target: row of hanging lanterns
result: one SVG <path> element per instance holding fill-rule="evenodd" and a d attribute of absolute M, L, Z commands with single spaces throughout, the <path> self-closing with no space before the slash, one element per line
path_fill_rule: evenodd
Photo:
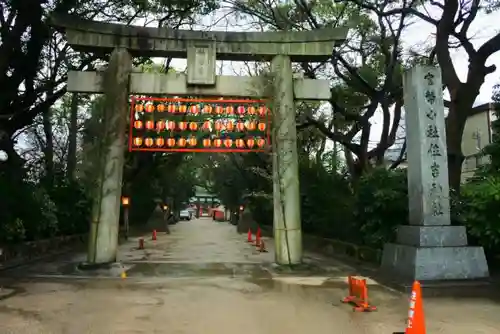
<path fill-rule="evenodd" d="M 205 105 L 201 108 L 199 104 L 187 105 L 183 104 L 179 105 L 173 104 L 165 104 L 161 103 L 155 106 L 153 103 L 148 103 L 144 104 L 135 104 L 135 112 L 144 112 L 151 113 L 155 111 L 159 112 L 178 113 L 184 114 L 189 113 L 195 115 L 200 114 L 215 114 L 220 115 L 224 114 L 229 115 L 257 115 L 263 117 L 269 113 L 269 109 L 265 106 L 256 107 L 252 106 L 244 107 L 246 106 L 241 105 L 237 107 L 231 106 L 219 106 Z"/>
<path fill-rule="evenodd" d="M 157 146 L 155 147 L 193 147 L 198 145 L 198 140 L 196 137 L 182 138 L 177 139 L 173 138 L 166 138 L 158 137 L 154 139 L 149 137 L 146 138 L 136 137 L 133 140 L 133 146 L 138 147 L 144 146 L 149 147 Z M 253 148 L 256 146 L 262 149 L 266 143 L 266 139 L 258 137 L 260 138 L 234 139 L 228 138 L 214 138 L 216 139 L 204 138 L 201 142 L 204 148 L 208 148 L 212 147 L 219 148 L 223 147 L 228 148 L 235 146 L 238 148 Z"/>
<path fill-rule="evenodd" d="M 147 130 L 155 130 L 159 131 L 166 130 L 173 130 L 177 129 L 182 131 L 187 130 L 195 131 L 201 128 L 203 130 L 208 131 L 212 130 L 212 121 L 206 121 L 202 123 L 182 121 L 181 122 L 169 121 L 157 121 L 157 122 L 149 120 L 148 121 L 136 120 L 133 124 L 134 128 L 138 130 L 146 129 Z M 217 131 L 225 130 L 230 131 L 236 130 L 242 132 L 246 130 L 253 131 L 257 130 L 262 132 L 266 130 L 267 124 L 263 122 L 255 122 L 251 121 L 243 122 L 234 122 L 230 120 L 225 122 L 217 121 L 213 123 L 213 128 Z"/>

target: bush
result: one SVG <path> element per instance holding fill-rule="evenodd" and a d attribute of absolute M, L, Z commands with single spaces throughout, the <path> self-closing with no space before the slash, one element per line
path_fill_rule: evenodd
<path fill-rule="evenodd" d="M 24 241 L 30 241 L 49 238 L 59 235 L 67 235 L 87 232 L 89 226 L 88 221 L 90 209 L 90 203 L 80 186 L 76 183 L 56 179 L 52 187 L 43 187 L 44 182 L 37 184 L 7 176 L 7 173 L 1 173 L 0 178 L 0 243 L 18 243 Z"/>
<path fill-rule="evenodd" d="M 355 185 L 351 187 L 348 176 L 330 171 L 312 162 L 306 161 L 300 164 L 301 218 L 304 233 L 335 239 L 376 248 L 382 248 L 385 243 L 394 241 L 396 226 L 408 223 L 408 203 L 406 171 L 401 170 L 388 171 L 384 169 L 376 169 L 361 177 Z M 254 219 L 260 224 L 272 226 L 273 214 L 273 206 L 272 199 L 256 198 L 252 199 L 250 206 Z"/>
<path fill-rule="evenodd" d="M 302 226 L 305 233 L 317 234 L 326 237 L 342 239 L 349 239 L 353 234 L 352 228 L 353 214 L 353 195 L 347 178 L 342 174 L 328 172 L 323 167 L 316 164 L 307 162 L 301 164 L 299 169 L 300 177 L 301 205 Z"/>
<path fill-rule="evenodd" d="M 55 182 L 53 186 L 50 190 L 50 196 L 55 204 L 55 211 L 58 222 L 58 234 L 62 235 L 81 234 L 87 232 L 89 228 L 89 220 L 91 208 L 91 202 L 81 185 L 75 181 L 68 181 L 62 178 Z"/>
<path fill-rule="evenodd" d="M 384 168 L 378 168 L 361 177 L 354 189 L 356 210 L 354 223 L 362 243 L 367 246 L 377 248 L 383 247 L 384 243 L 395 241 L 396 227 L 408 223 L 408 194 L 407 187 L 406 170 L 387 170 Z"/>
<path fill-rule="evenodd" d="M 0 183 L 1 211 L 0 242 L 18 242 L 23 240 L 29 241 L 52 236 L 57 233 L 58 223 L 55 213 L 56 209 L 55 205 L 43 188 L 38 187 L 31 183 L 13 178 L 7 177 L 5 173 L 0 176 Z"/>
<path fill-rule="evenodd" d="M 453 204 L 454 209 L 458 222 L 466 226 L 469 234 L 471 243 L 480 245 L 484 247 L 487 253 L 492 254 L 500 252 L 500 176 L 488 176 L 486 178 L 463 185 L 460 196 Z"/>

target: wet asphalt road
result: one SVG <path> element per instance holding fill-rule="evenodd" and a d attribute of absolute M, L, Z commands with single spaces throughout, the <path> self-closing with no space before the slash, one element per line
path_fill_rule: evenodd
<path fill-rule="evenodd" d="M 272 241 L 265 239 L 269 253 L 259 253 L 246 240 L 246 235 L 238 235 L 233 226 L 203 218 L 173 225 L 171 236 L 159 232 L 156 243 L 146 236 L 146 249 L 138 250 L 136 238 L 121 246 L 119 256 L 121 263 L 108 268 L 90 272 L 77 270 L 77 262 L 84 260 L 84 253 L 49 260 L 3 272 L 0 276 L 0 333 L 97 333 L 156 333 L 253 334 L 300 333 L 379 334 L 403 331 L 407 312 L 407 296 L 386 288 L 369 279 L 370 298 L 379 310 L 373 313 L 356 313 L 339 301 L 347 294 L 346 276 L 356 270 L 342 263 L 313 254 L 307 254 L 306 259 L 311 269 L 292 274 L 278 274 L 273 265 Z M 465 334 L 500 334 L 500 307 L 495 300 L 480 298 L 459 299 L 449 298 L 432 298 L 424 301 L 428 333 Z M 124 270 L 128 278 L 119 278 Z"/>

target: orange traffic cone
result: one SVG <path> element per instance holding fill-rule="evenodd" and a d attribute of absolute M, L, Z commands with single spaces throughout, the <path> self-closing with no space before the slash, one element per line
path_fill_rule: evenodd
<path fill-rule="evenodd" d="M 142 250 L 143 248 L 144 250 L 144 238 L 140 237 L 142 238 L 139 238 L 139 245 L 138 249 Z"/>
<path fill-rule="evenodd" d="M 259 234 L 257 232 L 255 240 L 255 245 L 257 248 L 258 249 L 260 247 L 261 239 Z"/>
<path fill-rule="evenodd" d="M 152 235 L 152 240 L 157 240 L 157 231 L 155 230 L 153 230 Z"/>
<path fill-rule="evenodd" d="M 251 243 L 253 242 L 252 237 L 252 233 L 250 227 L 248 230 L 247 238 L 247 242 Z"/>
<path fill-rule="evenodd" d="M 408 316 L 407 327 L 404 334 L 424 334 L 426 333 L 425 324 L 425 317 L 423 308 L 423 304 L 421 290 L 421 284 L 416 280 L 413 284 L 409 307 Z M 396 334 L 403 334 L 403 333 L 393 333 Z"/>
<path fill-rule="evenodd" d="M 261 231 L 260 227 L 258 227 L 256 235 L 260 241 L 261 238 Z"/>

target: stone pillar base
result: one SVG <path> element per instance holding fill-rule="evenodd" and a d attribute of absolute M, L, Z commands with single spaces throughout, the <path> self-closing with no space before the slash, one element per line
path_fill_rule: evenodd
<path fill-rule="evenodd" d="M 381 267 L 384 271 L 402 278 L 408 278 L 414 280 L 452 280 L 488 278 L 489 272 L 484 251 L 482 247 L 453 246 L 451 247 L 424 247 L 390 243 L 385 245 L 383 252 Z"/>

